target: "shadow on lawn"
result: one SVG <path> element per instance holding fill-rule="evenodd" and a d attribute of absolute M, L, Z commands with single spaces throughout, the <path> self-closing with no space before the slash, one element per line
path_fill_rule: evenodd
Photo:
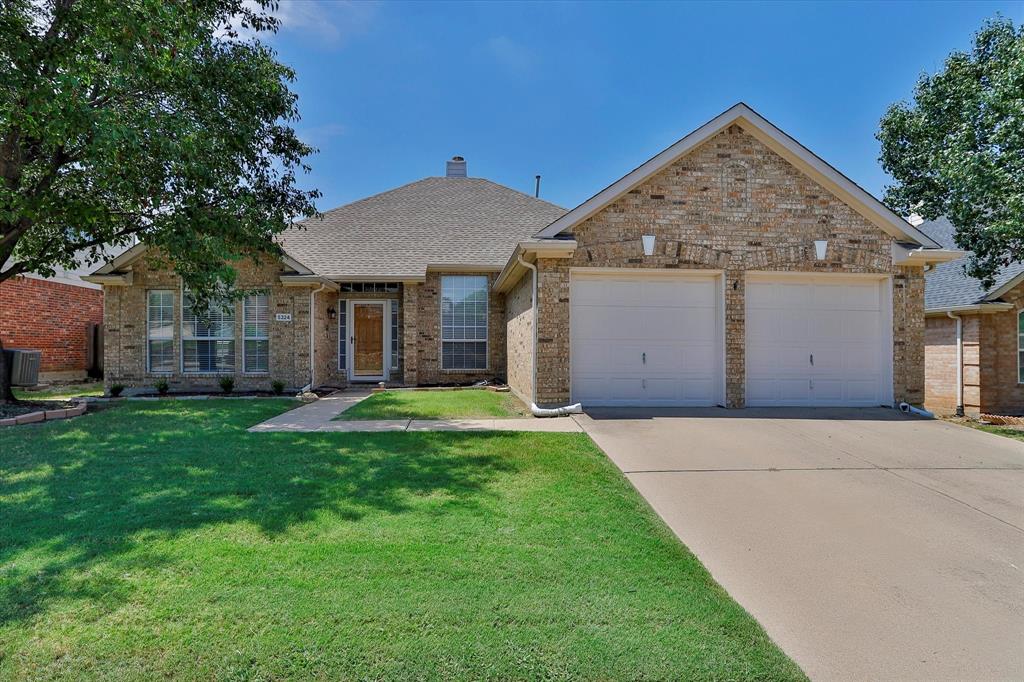
<path fill-rule="evenodd" d="M 433 515 L 477 506 L 488 494 L 487 483 L 500 473 L 515 470 L 512 461 L 477 448 L 494 435 L 466 433 L 326 434 L 248 434 L 244 429 L 274 413 L 255 401 L 252 405 L 205 405 L 161 404 L 129 406 L 68 422 L 57 422 L 16 437 L 0 434 L 0 624 L 25 619 L 43 610 L 50 599 L 87 599 L 103 608 L 113 608 L 128 599 L 133 587 L 120 576 L 136 568 L 150 569 L 179 561 L 147 546 L 147 542 L 222 524 L 246 522 L 270 539 L 325 512 L 354 523 L 369 514 L 424 513 L 423 497 L 433 496 L 426 510 Z"/>

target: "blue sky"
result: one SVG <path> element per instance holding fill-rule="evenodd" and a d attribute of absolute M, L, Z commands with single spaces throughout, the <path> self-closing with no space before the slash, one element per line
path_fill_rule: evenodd
<path fill-rule="evenodd" d="M 909 97 L 919 73 L 936 71 L 951 50 L 969 48 L 972 32 L 996 12 L 1024 22 L 1024 1 L 953 3 L 726 3 L 704 4 L 634 3 L 391 3 L 284 1 L 279 12 L 284 29 L 269 41 L 299 76 L 295 85 L 303 118 L 296 129 L 321 152 L 311 159 L 314 171 L 304 182 L 322 190 L 321 211 L 443 171 L 444 161 L 456 153 L 466 156 L 470 173 L 531 193 L 535 174 L 543 175 L 541 197 L 571 208 L 731 105 L 742 100 L 878 197 L 888 179 L 877 164 L 878 144 L 873 135 L 888 103 Z"/>

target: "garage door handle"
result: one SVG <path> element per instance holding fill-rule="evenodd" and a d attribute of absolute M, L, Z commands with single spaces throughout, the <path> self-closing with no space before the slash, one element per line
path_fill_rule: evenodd
<path fill-rule="evenodd" d="M 810 354 L 810 365 L 813 366 L 814 364 L 814 359 L 813 354 L 814 353 Z"/>
<path fill-rule="evenodd" d="M 646 354 L 644 351 L 642 354 L 642 364 L 646 364 Z"/>

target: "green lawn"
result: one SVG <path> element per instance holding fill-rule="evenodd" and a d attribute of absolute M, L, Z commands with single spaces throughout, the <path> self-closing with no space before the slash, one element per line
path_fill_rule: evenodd
<path fill-rule="evenodd" d="M 0 430 L 0 679 L 463 679 L 802 679 L 801 673 L 660 522 L 606 458 L 581 434 L 472 433 L 250 434 L 243 430 L 295 404 L 284 400 L 125 403 L 76 419 Z"/>
<path fill-rule="evenodd" d="M 334 419 L 341 420 L 419 419 L 474 418 L 502 418 L 530 416 L 529 408 L 512 394 L 475 389 L 471 390 L 431 390 L 423 391 L 401 390 L 378 393 L 358 403 Z"/>
<path fill-rule="evenodd" d="M 57 385 L 40 391 L 31 391 L 15 388 L 14 393 L 16 398 L 20 400 L 41 400 L 83 397 L 99 397 L 103 395 L 104 391 L 102 382 L 88 382 L 63 385 Z"/>
<path fill-rule="evenodd" d="M 954 423 L 966 425 L 976 429 L 1014 439 L 1024 441 L 1024 429 L 1012 427 L 980 424 L 966 420 L 959 420 Z"/>

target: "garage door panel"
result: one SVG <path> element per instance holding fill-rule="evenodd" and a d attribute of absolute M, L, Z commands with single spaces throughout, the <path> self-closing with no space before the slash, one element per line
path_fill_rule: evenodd
<path fill-rule="evenodd" d="M 722 345 L 720 337 L 720 289 L 718 276 L 700 276 L 668 277 L 663 275 L 595 278 L 591 275 L 577 277 L 574 273 L 570 301 L 572 399 L 591 405 L 717 405 L 722 383 Z"/>
<path fill-rule="evenodd" d="M 846 277 L 822 275 L 795 282 L 761 280 L 748 283 L 746 306 L 746 364 L 747 402 L 751 405 L 878 405 L 891 400 L 891 349 L 889 345 L 888 308 L 883 297 L 889 291 L 883 280 L 856 280 Z"/>

